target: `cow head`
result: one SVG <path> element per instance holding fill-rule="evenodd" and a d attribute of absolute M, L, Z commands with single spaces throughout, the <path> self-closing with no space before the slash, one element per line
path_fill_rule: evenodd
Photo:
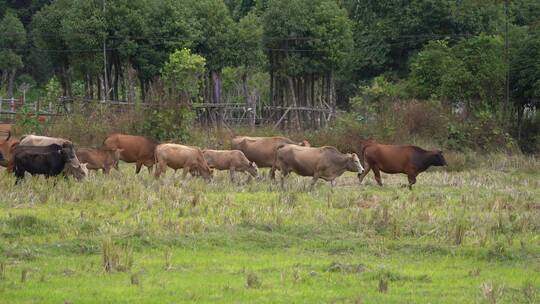
<path fill-rule="evenodd" d="M 258 168 L 255 162 L 250 162 L 250 163 L 247 169 L 248 173 L 252 176 L 256 178 L 258 177 Z"/>
<path fill-rule="evenodd" d="M 213 177 L 213 170 L 208 167 L 210 166 L 206 165 L 203 165 L 199 166 L 199 171 L 198 169 L 200 176 L 202 176 L 205 180 L 210 181 L 211 181 Z"/>
<path fill-rule="evenodd" d="M 12 157 L 14 149 L 17 145 L 18 145 L 19 141 L 11 136 L 11 131 L 7 131 L 8 135 L 6 139 L 4 141 L 0 143 L 0 164 L 4 166 L 8 166 L 9 168 L 9 164 L 12 160 Z"/>
<path fill-rule="evenodd" d="M 356 153 L 351 153 L 353 154 L 348 153 L 350 154 L 347 154 L 348 161 L 347 162 L 347 169 L 350 171 L 354 172 L 358 172 L 358 175 L 362 174 L 364 171 L 364 169 Z"/>
<path fill-rule="evenodd" d="M 76 164 L 70 161 L 68 161 L 65 166 L 64 169 L 65 174 L 73 176 L 77 181 L 80 181 L 87 177 L 88 175 L 87 163 L 80 163 Z"/>
<path fill-rule="evenodd" d="M 446 166 L 448 165 L 443 155 L 443 152 L 440 150 L 434 150 L 436 151 L 431 151 L 433 152 L 433 156 L 432 160 L 431 165 L 436 166 Z"/>
<path fill-rule="evenodd" d="M 62 151 L 68 161 L 73 163 L 75 166 L 79 166 L 80 164 L 78 159 L 76 156 L 74 147 L 72 143 L 70 142 L 66 142 L 62 144 Z"/>

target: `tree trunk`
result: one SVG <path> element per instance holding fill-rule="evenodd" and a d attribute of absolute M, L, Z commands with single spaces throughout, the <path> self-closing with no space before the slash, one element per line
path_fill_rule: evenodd
<path fill-rule="evenodd" d="M 290 91 L 291 96 L 292 104 L 291 106 L 295 108 L 297 107 L 297 102 L 294 85 L 292 77 L 288 77 L 288 80 Z M 299 114 L 297 109 L 295 109 L 294 114 L 293 120 L 291 126 L 296 130 L 300 130 L 300 119 Z"/>
<path fill-rule="evenodd" d="M 127 93 L 127 101 L 130 103 L 135 103 L 135 83 L 137 76 L 137 71 L 133 68 L 131 64 L 129 64 L 127 70 L 128 81 L 127 88 L 128 92 Z"/>
<path fill-rule="evenodd" d="M 213 89 L 213 103 L 217 104 L 221 104 L 221 96 L 222 90 L 221 92 L 222 87 L 221 78 L 221 72 L 219 71 L 212 71 L 211 73 L 212 77 Z M 223 114 L 223 110 L 220 106 L 215 112 L 216 112 L 217 116 L 216 118 L 217 128 L 221 128 L 222 124 Z"/>
<path fill-rule="evenodd" d="M 8 81 L 7 94 L 9 98 L 13 98 L 14 84 L 14 82 L 16 74 L 16 68 L 11 68 L 10 73 L 9 71 Z"/>
<path fill-rule="evenodd" d="M 335 82 L 335 78 L 334 71 L 330 71 L 329 82 L 329 96 L 331 111 L 331 122 L 335 121 L 336 117 L 336 97 Z"/>

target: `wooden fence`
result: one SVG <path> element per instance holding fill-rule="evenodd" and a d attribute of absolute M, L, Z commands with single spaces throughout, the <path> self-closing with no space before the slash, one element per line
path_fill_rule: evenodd
<path fill-rule="evenodd" d="M 257 104 L 255 109 L 241 103 L 194 103 L 190 105 L 196 115 L 196 123 L 201 126 L 211 126 L 222 125 L 226 127 L 237 126 L 249 126 L 254 127 L 259 125 L 272 126 L 276 128 L 290 128 L 295 127 L 315 129 L 327 127 L 329 123 L 340 112 L 335 112 L 330 108 L 291 107 L 273 106 Z M 159 109 L 164 105 L 152 103 L 130 103 L 123 101 L 104 101 L 81 99 L 70 99 L 61 97 L 56 101 L 31 101 L 20 99 L 0 99 L 0 122 L 14 122 L 19 115 L 24 113 L 41 116 L 45 121 L 48 117 L 72 114 L 93 104 L 109 108 L 111 111 L 118 112 L 132 111 L 136 109 L 154 108 Z M 297 117 L 302 117 L 301 121 L 295 121 Z"/>

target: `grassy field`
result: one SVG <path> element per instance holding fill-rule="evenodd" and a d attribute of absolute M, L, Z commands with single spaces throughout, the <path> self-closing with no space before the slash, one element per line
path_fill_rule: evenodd
<path fill-rule="evenodd" d="M 540 303 L 540 164 L 538 160 L 519 158 L 509 159 L 503 156 L 485 160 L 479 168 L 457 172 L 431 171 L 420 175 L 413 191 L 403 188 L 407 177 L 383 175 L 384 188 L 376 187 L 371 173 L 361 187 L 353 174 L 341 177 L 333 193 L 328 184 L 320 182 L 314 191 L 308 192 L 309 179 L 291 176 L 287 192 L 280 191 L 279 184 L 264 180 L 239 185 L 229 182 L 227 173 L 219 173 L 210 185 L 199 179 L 182 180 L 168 171 L 165 178 L 156 181 L 145 171 L 135 177 L 133 167 L 126 165 L 109 176 L 94 174 L 82 183 L 31 178 L 16 188 L 13 177 L 0 171 L 0 303 L 180 303 L 184 302 L 317 303 Z"/>

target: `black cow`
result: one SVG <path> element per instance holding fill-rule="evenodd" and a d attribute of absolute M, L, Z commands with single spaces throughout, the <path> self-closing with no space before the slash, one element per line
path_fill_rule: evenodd
<path fill-rule="evenodd" d="M 71 165 L 71 155 L 73 155 L 73 146 L 70 144 L 64 144 L 61 146 L 56 144 L 52 144 L 48 146 L 32 146 L 18 145 L 14 151 L 14 170 L 17 184 L 24 178 L 25 172 L 27 172 L 33 175 L 57 176 L 63 172 L 66 164 Z M 85 166 L 78 166 L 77 168 L 84 172 Z"/>

